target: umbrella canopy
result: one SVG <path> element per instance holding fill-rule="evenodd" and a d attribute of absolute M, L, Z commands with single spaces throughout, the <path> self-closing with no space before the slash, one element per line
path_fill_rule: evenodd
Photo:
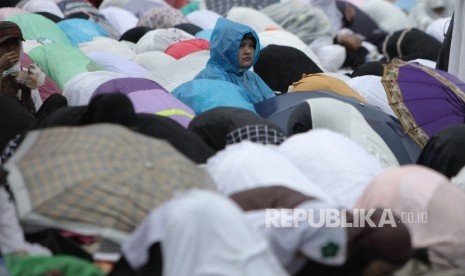
<path fill-rule="evenodd" d="M 194 111 L 175 97 L 154 81 L 142 78 L 119 78 L 117 79 L 109 80 L 98 87 L 93 94 L 92 97 L 101 94 L 118 92 L 126 94 L 132 102 L 137 113 L 151 113 L 169 117 L 187 128 L 188 124 L 195 115 Z"/>
<path fill-rule="evenodd" d="M 406 133 L 408 133 L 421 147 L 425 146 L 431 136 L 443 129 L 453 125 L 463 124 L 465 116 L 465 83 L 449 73 L 434 69 L 418 64 L 405 62 L 398 60 L 386 65 L 385 71 L 382 80 L 388 99 L 390 106 L 396 114 Z"/>
<path fill-rule="evenodd" d="M 86 234 L 100 235 L 121 243 L 146 216 L 149 212 L 171 197 L 175 192 L 195 188 L 213 188 L 211 180 L 205 172 L 183 156 L 166 142 L 135 133 L 121 126 L 106 124 L 98 124 L 84 127 L 58 127 L 29 132 L 16 154 L 5 165 L 5 169 L 9 172 L 8 181 L 15 199 L 20 220 L 38 223 Z"/>

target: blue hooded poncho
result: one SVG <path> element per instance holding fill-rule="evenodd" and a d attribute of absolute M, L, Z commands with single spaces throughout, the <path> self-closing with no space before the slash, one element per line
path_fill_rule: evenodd
<path fill-rule="evenodd" d="M 224 18 L 219 18 L 212 33 L 210 44 L 210 57 L 205 68 L 194 78 L 197 79 L 212 79 L 228 81 L 245 88 L 249 93 L 249 100 L 254 104 L 275 96 L 274 92 L 268 86 L 257 74 L 249 70 L 251 68 L 239 68 L 238 55 L 241 42 L 245 34 L 252 34 L 256 42 L 256 48 L 251 67 L 257 62 L 260 50 L 259 38 L 255 31 L 249 27 L 229 20 Z"/>

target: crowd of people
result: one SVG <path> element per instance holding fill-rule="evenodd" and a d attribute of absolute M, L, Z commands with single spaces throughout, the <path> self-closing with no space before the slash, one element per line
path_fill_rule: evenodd
<path fill-rule="evenodd" d="M 263 0 L 11 0 L 0 3 L 0 211 L 0 275 L 110 275 L 114 276 L 147 275 L 182 276 L 205 275 L 371 275 L 465 275 L 465 219 L 458 211 L 465 206 L 465 107 L 464 2 L 460 0 Z"/>

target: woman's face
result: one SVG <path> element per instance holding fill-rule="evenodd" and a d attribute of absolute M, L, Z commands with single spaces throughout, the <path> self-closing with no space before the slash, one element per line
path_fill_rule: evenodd
<path fill-rule="evenodd" d="M 1 56 L 8 52 L 15 51 L 19 55 L 20 48 L 20 44 L 21 42 L 19 38 L 10 38 L 0 44 L 0 56 Z"/>
<path fill-rule="evenodd" d="M 251 38 L 249 37 L 242 39 L 239 50 L 238 59 L 239 67 L 242 68 L 248 68 L 252 66 L 255 50 L 255 41 Z"/>

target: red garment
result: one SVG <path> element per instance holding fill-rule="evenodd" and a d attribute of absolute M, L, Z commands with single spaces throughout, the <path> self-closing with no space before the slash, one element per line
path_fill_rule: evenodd
<path fill-rule="evenodd" d="M 175 58 L 175 59 L 179 59 L 192 53 L 204 50 L 209 50 L 209 43 L 207 40 L 201 39 L 190 39 L 182 41 L 170 45 L 165 51 L 165 53 Z"/>
<path fill-rule="evenodd" d="M 165 0 L 165 2 L 174 7 L 179 9 L 180 8 L 187 4 L 190 1 L 188 0 Z"/>

